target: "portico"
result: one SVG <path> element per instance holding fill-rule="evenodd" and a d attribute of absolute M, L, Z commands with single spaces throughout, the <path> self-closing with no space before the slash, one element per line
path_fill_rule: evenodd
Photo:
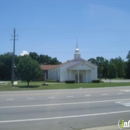
<path fill-rule="evenodd" d="M 80 63 L 75 64 L 67 68 L 68 75 L 67 73 L 68 77 L 68 80 L 76 80 L 74 81 L 78 83 L 81 82 L 91 82 L 91 81 L 93 77 L 91 77 L 95 75 L 94 71 L 95 70 L 93 65 L 92 67 L 89 63 L 84 62 L 80 62 Z"/>
<path fill-rule="evenodd" d="M 85 82 L 90 82 L 91 80 L 91 74 L 90 76 L 91 70 L 73 70 L 75 69 L 70 70 L 72 69 L 68 70 L 68 79 L 66 80 L 76 80 L 74 81 L 78 83 Z"/>

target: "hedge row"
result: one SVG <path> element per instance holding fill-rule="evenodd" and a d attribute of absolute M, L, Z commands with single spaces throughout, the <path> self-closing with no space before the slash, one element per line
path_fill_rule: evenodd
<path fill-rule="evenodd" d="M 46 82 L 60 82 L 58 80 L 54 80 L 46 79 Z"/>
<path fill-rule="evenodd" d="M 65 83 L 75 83 L 75 80 L 66 80 Z"/>
<path fill-rule="evenodd" d="M 93 83 L 103 83 L 103 81 L 99 80 L 92 80 Z"/>
<path fill-rule="evenodd" d="M 98 79 L 99 80 L 92 80 L 92 83 L 102 83 L 104 81 L 102 81 Z M 58 80 L 54 80 L 46 79 L 46 82 L 60 82 Z M 75 80 L 66 80 L 65 83 L 75 83 Z"/>

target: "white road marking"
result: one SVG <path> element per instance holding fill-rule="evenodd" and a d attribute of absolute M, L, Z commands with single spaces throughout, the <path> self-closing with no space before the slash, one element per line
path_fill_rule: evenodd
<path fill-rule="evenodd" d="M 130 102 L 128 103 L 122 103 L 122 105 L 129 107 L 130 107 Z"/>
<path fill-rule="evenodd" d="M 28 100 L 32 100 L 36 98 L 27 98 Z"/>
<path fill-rule="evenodd" d="M 11 98 L 10 99 L 6 99 L 6 100 L 11 101 L 15 99 Z"/>
<path fill-rule="evenodd" d="M 45 104 L 31 105 L 25 105 L 21 106 L 23 105 L 19 106 L 1 106 L 0 109 L 2 109 L 5 108 L 3 109 L 8 108 L 21 108 L 34 107 L 38 107 L 51 106 L 56 106 L 69 105 L 73 105 L 86 104 L 100 103 L 101 103 L 105 102 L 103 103 L 110 102 L 118 102 L 130 100 L 130 98 L 126 99 L 121 99 L 109 100 L 95 101 L 81 102 L 76 102 L 64 103 L 50 104 Z"/>
<path fill-rule="evenodd" d="M 88 96 L 92 96 L 90 95 L 84 95 L 88 97 Z"/>
<path fill-rule="evenodd" d="M 73 96 L 66 96 L 69 98 L 75 97 Z"/>
<path fill-rule="evenodd" d="M 0 121 L 0 123 L 9 123 L 24 122 L 39 121 L 48 120 L 54 120 L 61 119 L 76 118 L 86 117 L 97 116 L 110 115 L 111 114 L 112 115 L 113 114 L 126 113 L 130 112 L 130 110 L 126 110 L 124 111 L 116 111 L 112 112 L 100 113 L 89 114 L 79 115 L 63 116 L 59 117 L 54 117 L 42 118 L 28 119 L 14 120 L 6 120 Z"/>
<path fill-rule="evenodd" d="M 104 96 L 108 95 L 109 94 L 105 93 L 103 94 L 101 95 Z"/>
<path fill-rule="evenodd" d="M 130 92 L 130 89 L 125 89 L 127 90 L 119 90 L 125 92 Z"/>
<path fill-rule="evenodd" d="M 53 99 L 56 97 L 49 97 L 47 98 Z"/>
<path fill-rule="evenodd" d="M 118 102 L 114 102 L 116 103 L 127 107 L 130 107 L 130 101 L 122 101 Z"/>

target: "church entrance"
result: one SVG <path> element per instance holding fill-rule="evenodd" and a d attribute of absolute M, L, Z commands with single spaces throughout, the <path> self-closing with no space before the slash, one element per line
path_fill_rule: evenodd
<path fill-rule="evenodd" d="M 84 82 L 83 81 L 83 74 L 79 73 L 79 83 Z M 78 84 L 78 74 L 75 74 L 75 82 L 77 82 Z"/>

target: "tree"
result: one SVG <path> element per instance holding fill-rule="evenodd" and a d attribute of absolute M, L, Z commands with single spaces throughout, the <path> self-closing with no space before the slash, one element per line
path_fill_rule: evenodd
<path fill-rule="evenodd" d="M 0 80 L 11 80 L 11 76 L 12 64 L 12 53 L 9 52 L 1 55 L 0 56 Z M 17 60 L 18 62 L 17 57 L 15 54 L 15 64 L 17 64 Z"/>
<path fill-rule="evenodd" d="M 53 65 L 60 64 L 62 63 L 58 61 L 57 58 L 53 58 L 47 55 L 44 55 L 40 54 L 39 56 L 36 52 L 30 52 L 29 55 L 33 60 L 35 60 L 40 64 L 46 64 L 50 65 L 48 64 Z"/>
<path fill-rule="evenodd" d="M 37 61 L 37 63 L 39 59 L 39 55 L 35 52 L 30 52 L 29 55 L 32 59 Z"/>
<path fill-rule="evenodd" d="M 130 60 L 130 51 L 129 51 L 126 57 L 126 59 Z"/>
<path fill-rule="evenodd" d="M 101 78 L 102 77 L 107 78 L 108 76 L 108 62 L 109 64 L 108 60 L 107 60 L 102 57 L 98 57 L 100 56 L 96 57 L 96 59 L 92 58 L 88 59 L 90 60 L 87 60 L 94 64 L 98 66 L 98 77 Z"/>
<path fill-rule="evenodd" d="M 110 65 L 114 65 L 114 67 L 115 68 L 112 73 L 113 73 L 113 75 L 114 77 L 113 78 L 124 78 L 125 76 L 127 74 L 125 73 L 125 63 L 123 59 L 121 59 L 121 57 L 117 57 L 117 58 L 113 59 L 110 60 L 110 64 L 109 64 L 109 67 Z M 111 71 L 109 72 L 110 73 Z M 114 74 L 116 74 L 114 75 Z M 114 73 L 115 72 L 115 73 Z M 109 74 L 110 75 L 110 74 Z"/>
<path fill-rule="evenodd" d="M 118 77 L 117 76 L 117 67 L 116 66 L 112 61 L 111 59 L 109 66 L 109 77 L 110 79 Z"/>
<path fill-rule="evenodd" d="M 98 56 L 98 57 L 95 58 L 97 59 L 91 58 L 87 61 L 91 61 L 90 62 L 97 65 L 98 67 L 98 77 L 100 78 L 102 77 L 106 79 L 107 78 L 118 78 L 116 77 L 121 78 L 125 78 L 126 74 L 126 64 L 122 58 L 120 57 L 110 59 L 110 61 L 107 61 L 109 60 L 103 58 L 103 57 Z M 127 56 L 127 58 L 130 57 L 130 50 Z M 127 66 L 129 66 L 128 64 Z"/>
<path fill-rule="evenodd" d="M 102 57 L 98 57 L 100 56 L 96 57 L 96 61 L 97 65 L 103 64 L 105 59 Z"/>
<path fill-rule="evenodd" d="M 11 65 L 12 61 L 11 63 L 12 58 L 12 54 L 10 53 L 6 53 L 2 55 L 0 55 L 0 76 L 1 80 L 10 80 L 11 78 Z"/>
<path fill-rule="evenodd" d="M 92 58 L 91 57 L 88 61 L 96 65 L 97 65 L 96 59 Z"/>
<path fill-rule="evenodd" d="M 102 76 L 103 67 L 104 61 L 105 59 L 102 57 L 96 57 L 96 63 L 98 67 L 98 77 L 101 78 Z"/>
<path fill-rule="evenodd" d="M 130 76 L 130 51 L 129 51 L 126 57 L 127 58 L 126 67 L 126 78 L 128 78 L 129 80 Z"/>
<path fill-rule="evenodd" d="M 130 61 L 129 59 L 126 63 L 126 78 L 129 79 L 130 79 Z"/>
<path fill-rule="evenodd" d="M 27 85 L 29 88 L 29 83 L 31 80 L 35 80 L 41 76 L 42 72 L 42 69 L 41 71 L 40 66 L 38 62 L 34 60 L 30 57 L 26 55 L 25 56 L 21 56 L 19 60 L 19 62 L 17 66 L 17 70 L 21 79 L 27 81 Z"/>
<path fill-rule="evenodd" d="M 56 65 L 62 63 L 58 61 L 57 58 L 52 58 L 50 63 L 53 65 Z"/>
<path fill-rule="evenodd" d="M 125 64 L 124 60 L 120 57 L 119 57 L 115 59 L 116 61 L 116 63 L 118 75 L 119 78 L 124 78 L 126 74 L 125 71 Z"/>
<path fill-rule="evenodd" d="M 102 77 L 104 77 L 106 79 L 108 77 L 109 67 L 109 61 L 105 59 L 103 65 L 102 64 L 103 68 L 102 73 Z"/>

